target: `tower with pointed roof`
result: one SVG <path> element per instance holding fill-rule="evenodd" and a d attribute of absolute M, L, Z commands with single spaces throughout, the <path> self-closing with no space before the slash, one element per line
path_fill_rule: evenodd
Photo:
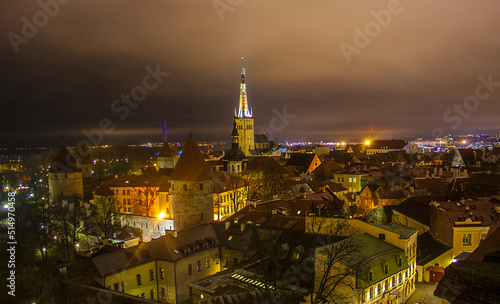
<path fill-rule="evenodd" d="M 81 169 L 78 161 L 70 152 L 64 143 L 59 149 L 50 167 L 48 174 L 48 181 L 50 202 L 60 202 L 61 200 L 77 198 L 83 199 L 83 178 Z"/>
<path fill-rule="evenodd" d="M 244 64 L 242 56 L 241 79 L 240 87 L 239 108 L 236 110 L 235 108 L 235 115 L 234 120 L 236 121 L 236 125 L 239 136 L 239 140 L 238 140 L 240 149 L 248 156 L 251 156 L 250 150 L 255 150 L 254 135 L 254 120 L 252 110 L 249 106 L 247 98 L 247 95 L 245 79 L 245 71 Z"/>
<path fill-rule="evenodd" d="M 190 134 L 183 148 L 182 153 L 171 175 L 172 209 L 174 225 L 174 229 L 178 231 L 184 230 L 202 224 L 213 222 L 213 191 L 212 178 L 207 164 L 194 138 Z"/>
<path fill-rule="evenodd" d="M 232 140 L 232 144 L 231 149 L 226 152 L 224 158 L 223 157 L 224 167 L 225 171 L 231 174 L 238 174 L 242 172 L 245 168 L 247 160 L 247 157 L 240 147 L 239 144 L 239 133 L 237 129 L 236 118 L 233 122 L 233 130 L 231 136 Z"/>

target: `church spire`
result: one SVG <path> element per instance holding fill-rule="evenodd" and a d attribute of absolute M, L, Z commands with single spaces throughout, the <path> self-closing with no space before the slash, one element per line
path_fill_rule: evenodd
<path fill-rule="evenodd" d="M 247 96 L 245 80 L 245 70 L 244 66 L 243 57 L 242 57 L 241 78 L 240 90 L 240 94 L 239 107 L 237 115 L 238 118 L 251 118 L 252 116 L 252 112 L 253 111 L 249 110 L 247 99 Z"/>

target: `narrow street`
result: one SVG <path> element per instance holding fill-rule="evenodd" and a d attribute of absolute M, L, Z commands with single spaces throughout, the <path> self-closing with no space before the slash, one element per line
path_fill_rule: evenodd
<path fill-rule="evenodd" d="M 440 298 L 434 296 L 434 291 L 437 285 L 436 283 L 421 283 L 417 282 L 416 284 L 415 282 L 416 287 L 415 291 L 412 295 L 406 302 L 406 304 L 414 304 L 418 303 L 433 304 L 440 304 L 442 303 Z"/>

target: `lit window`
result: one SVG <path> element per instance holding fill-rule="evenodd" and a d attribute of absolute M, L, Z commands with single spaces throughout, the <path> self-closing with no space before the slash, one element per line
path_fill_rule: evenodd
<path fill-rule="evenodd" d="M 471 246 L 472 244 L 472 234 L 464 234 L 463 237 L 463 246 Z"/>
<path fill-rule="evenodd" d="M 163 279 L 164 279 L 164 269 L 162 268 L 159 269 L 160 273 L 160 278 Z"/>
<path fill-rule="evenodd" d="M 217 253 L 215 256 L 215 264 L 219 264 L 219 256 Z"/>

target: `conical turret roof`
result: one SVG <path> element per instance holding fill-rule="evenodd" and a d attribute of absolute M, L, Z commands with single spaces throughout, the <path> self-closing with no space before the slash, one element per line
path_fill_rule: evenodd
<path fill-rule="evenodd" d="M 65 144 L 61 145 L 61 146 L 56 154 L 49 170 L 49 172 L 60 173 L 67 173 L 81 171 L 81 169 L 77 168 L 77 164 L 76 160 L 70 153 Z"/>
<path fill-rule="evenodd" d="M 189 136 L 185 144 L 180 157 L 173 171 L 171 176 L 171 180 L 199 181 L 204 180 L 208 180 L 212 179 L 209 173 L 210 172 L 207 164 L 195 140 L 193 136 Z"/>

